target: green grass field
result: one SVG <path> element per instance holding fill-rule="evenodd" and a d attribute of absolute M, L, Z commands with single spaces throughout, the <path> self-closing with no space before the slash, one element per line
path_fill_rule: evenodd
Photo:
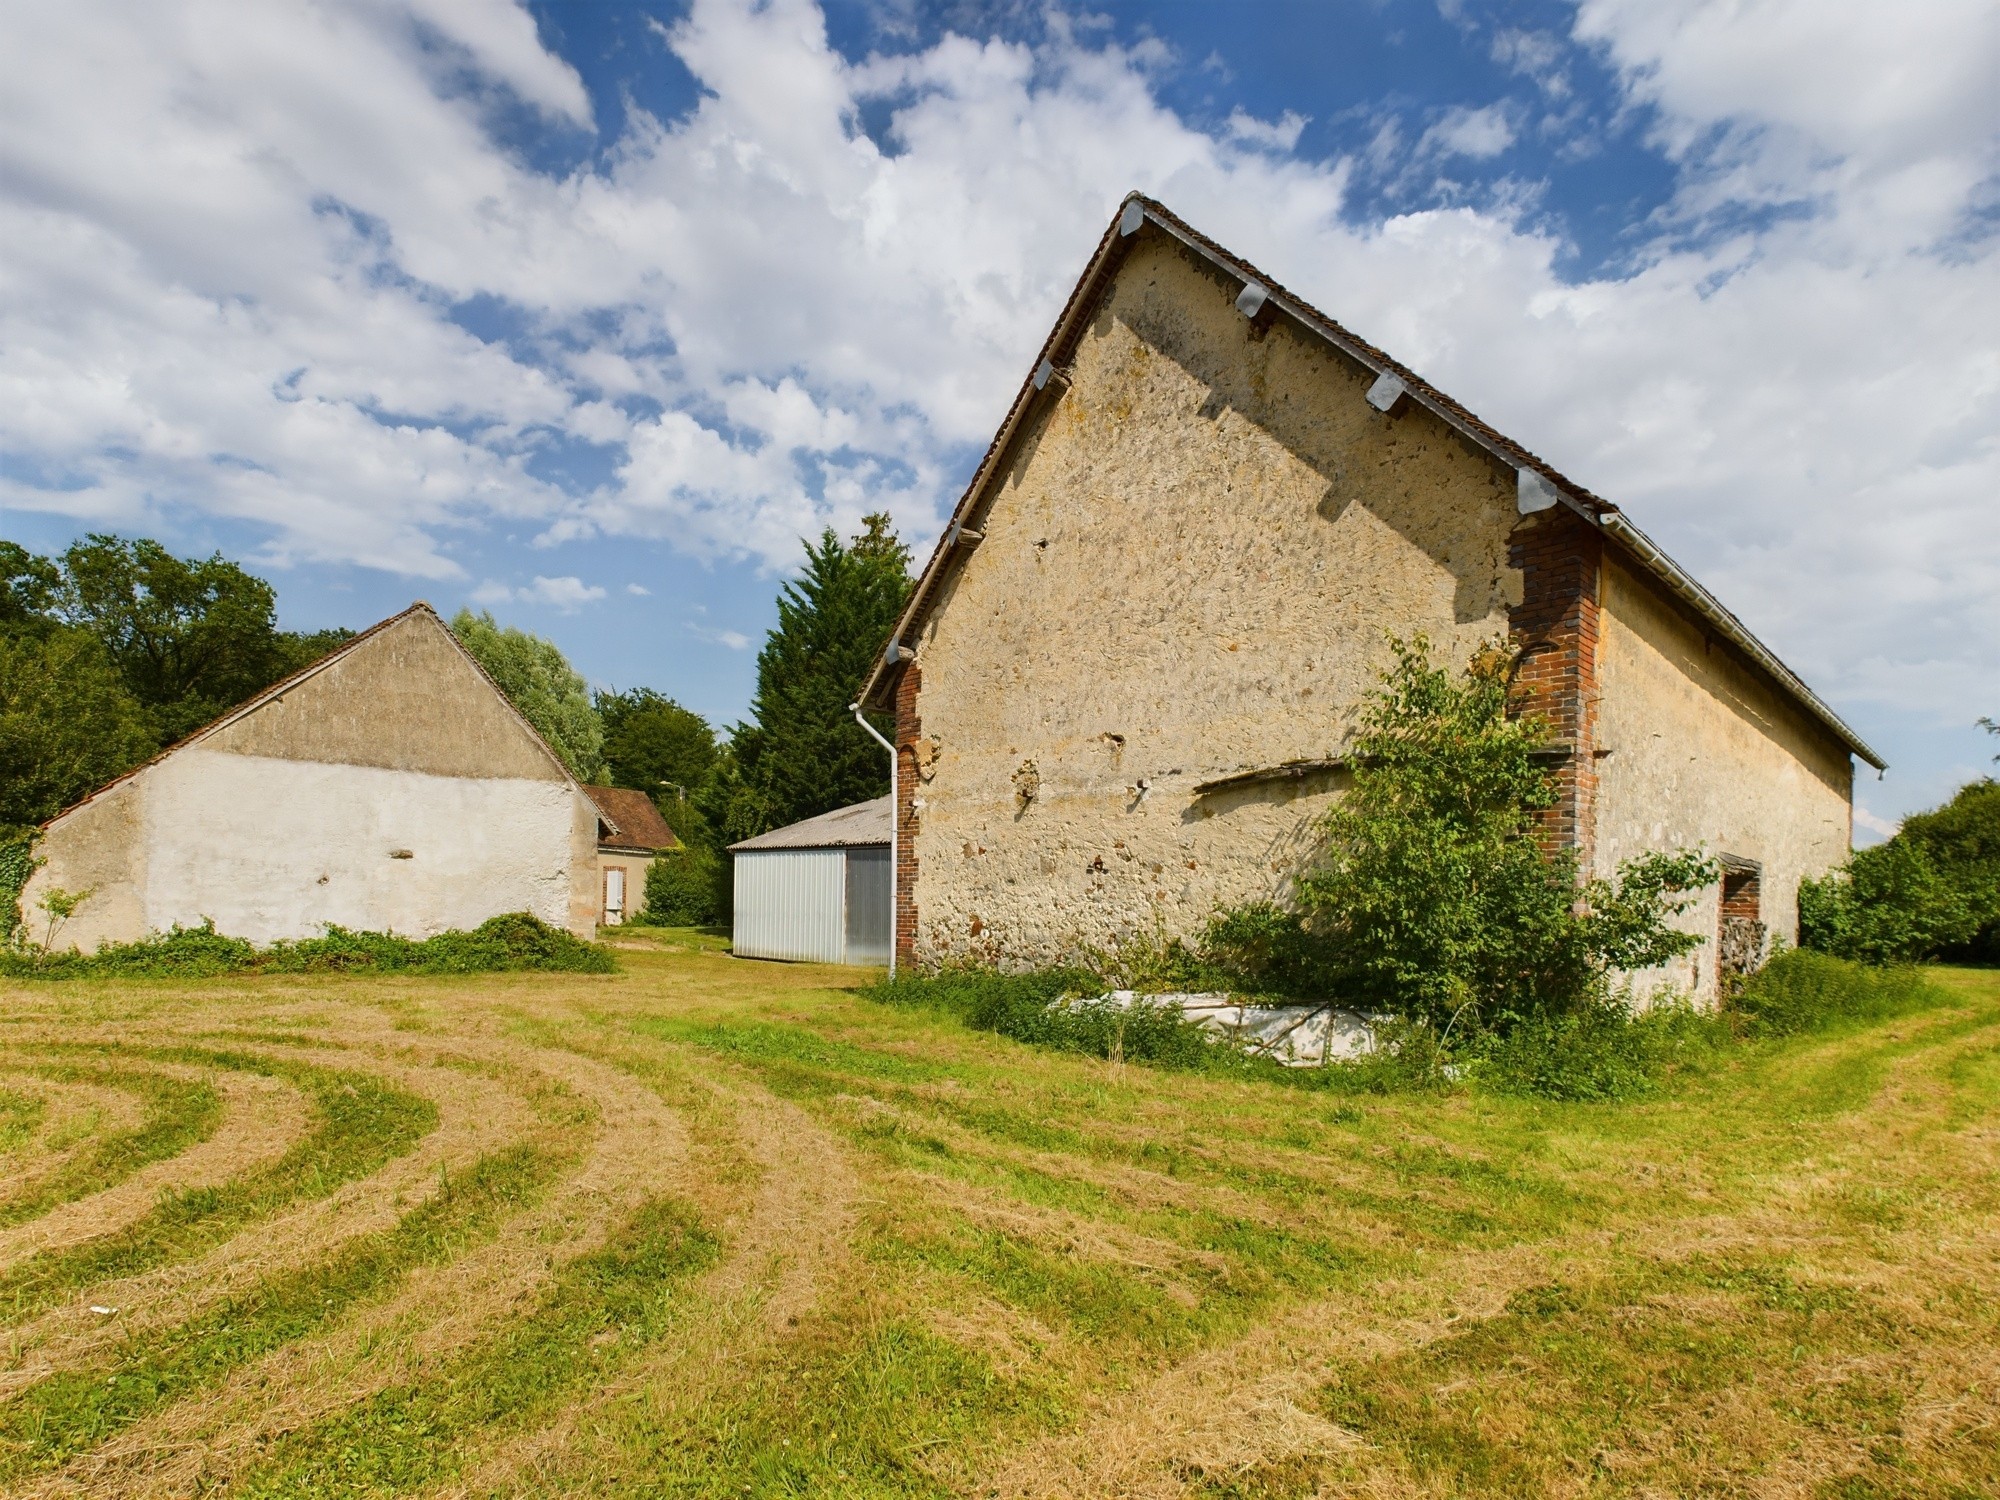
<path fill-rule="evenodd" d="M 18 984 L 0 988 L 0 1493 L 12 1495 L 1359 1496 L 1994 1496 L 2000 1478 L 2000 972 L 1939 971 L 1947 1001 L 1886 1023 L 1741 1050 L 1645 1104 L 1568 1105 L 1480 1096 L 1358 1098 L 1044 1053 L 854 995 L 855 972 L 737 962 L 694 935 L 632 933 L 621 973 Z"/>

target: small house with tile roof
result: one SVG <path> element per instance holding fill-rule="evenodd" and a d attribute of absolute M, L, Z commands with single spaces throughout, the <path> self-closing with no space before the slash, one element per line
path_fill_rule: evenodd
<path fill-rule="evenodd" d="M 1598 875 L 1645 851 L 1704 845 L 1728 872 L 1685 919 L 1710 942 L 1670 971 L 1642 978 L 1712 997 L 1722 964 L 1754 964 L 1774 931 L 1795 939 L 1797 885 L 1842 861 L 1850 848 L 1852 766 L 1881 760 L 1798 676 L 1624 514 L 1154 201 L 1132 195 L 1111 222 L 955 511 L 862 695 L 897 721 L 896 951 L 903 962 L 1037 964 L 1134 936 L 1192 934 L 1221 906 L 1282 897 L 1315 848 L 1321 815 L 1343 785 L 1360 707 L 1390 661 L 1390 638 L 1422 636 L 1458 664 L 1499 635 L 1518 645 L 1517 707 L 1544 720 L 1558 800 L 1547 828 Z"/>
<path fill-rule="evenodd" d="M 562 762 L 428 605 L 419 603 L 371 628 L 63 812 L 42 829 L 35 852 L 40 862 L 21 895 L 27 911 L 51 888 L 88 893 L 56 941 L 84 950 L 209 921 L 222 933 L 259 943 L 316 936 L 329 924 L 420 938 L 522 910 L 587 939 L 601 911 L 598 851 L 603 815 Z"/>
<path fill-rule="evenodd" d="M 620 925 L 644 907 L 647 874 L 657 856 L 679 852 L 683 846 L 649 795 L 639 790 L 586 784 L 583 789 L 596 808 L 599 817 L 597 846 L 600 888 L 600 924 Z"/>

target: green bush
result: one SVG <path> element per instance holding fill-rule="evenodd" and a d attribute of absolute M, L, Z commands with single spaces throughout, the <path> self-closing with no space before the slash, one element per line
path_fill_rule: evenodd
<path fill-rule="evenodd" d="M 1747 1035 L 1772 1037 L 1794 1035 L 1845 1022 L 1876 1020 L 1942 1002 L 1949 997 L 1919 970 L 1910 966 L 1877 967 L 1819 952 L 1795 950 L 1778 954 L 1747 979 L 1729 1004 Z"/>
<path fill-rule="evenodd" d="M 1202 957 L 1243 991 L 1318 999 L 1337 995 L 1348 1005 L 1427 1021 L 1442 1034 L 1456 1027 L 1481 1032 L 1527 1017 L 1585 1010 L 1604 996 L 1611 973 L 1661 965 L 1703 941 L 1669 923 L 1720 870 L 1700 851 L 1651 854 L 1623 865 L 1616 881 L 1582 880 L 1573 850 L 1546 848 L 1538 819 L 1556 796 L 1544 761 L 1545 725 L 1508 713 L 1514 656 L 1495 641 L 1459 673 L 1432 664 L 1427 641 L 1392 642 L 1396 660 L 1370 697 L 1350 749 L 1354 783 L 1325 816 L 1323 854 L 1298 880 L 1294 910 L 1256 906 L 1220 915 L 1201 940 Z"/>
<path fill-rule="evenodd" d="M 1855 852 L 1842 868 L 1800 885 L 1799 908 L 1802 947 L 1872 964 L 1914 963 L 1941 957 L 2000 963 L 2000 783 L 1984 780 L 1966 785 L 1943 807 L 1910 817 L 1896 835 L 1883 844 Z"/>
<path fill-rule="evenodd" d="M 0 949 L 11 945 L 23 922 L 19 903 L 21 892 L 35 868 L 32 838 L 19 838 L 0 843 Z"/>
<path fill-rule="evenodd" d="M 677 852 L 659 854 L 648 869 L 645 890 L 645 914 L 651 922 L 673 926 L 708 926 L 721 920 L 717 902 L 718 856 L 706 849 L 689 847 Z"/>
<path fill-rule="evenodd" d="M 1351 1058 L 1331 1061 L 1322 1069 L 1293 1071 L 1342 1093 L 1394 1094 L 1443 1092 L 1455 1086 L 1463 1072 L 1446 1038 L 1426 1021 L 1390 1019 L 1374 1025 L 1375 1049 Z"/>
<path fill-rule="evenodd" d="M 1873 964 L 1907 964 L 1933 957 L 1946 948 L 1969 941 L 1979 924 L 1966 892 L 1942 871 L 1926 848 L 1900 838 L 1854 853 L 1846 866 L 1818 880 L 1802 880 L 1798 897 L 1802 946 L 1832 956 Z"/>
<path fill-rule="evenodd" d="M 210 922 L 126 944 L 106 944 L 93 954 L 12 949 L 0 955 L 0 977 L 55 979 L 122 978 L 202 978 L 236 974 L 360 972 L 426 974 L 460 974 L 515 971 L 609 973 L 616 968 L 612 953 L 524 912 L 495 916 L 471 932 L 452 930 L 421 941 L 379 932 L 355 932 L 330 924 L 321 938 L 278 942 L 265 949 L 216 932 Z"/>

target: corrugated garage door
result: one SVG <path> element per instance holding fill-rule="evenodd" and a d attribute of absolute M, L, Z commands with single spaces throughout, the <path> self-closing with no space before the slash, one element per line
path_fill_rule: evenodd
<path fill-rule="evenodd" d="M 734 953 L 744 957 L 835 963 L 843 961 L 847 860 L 843 849 L 740 851 L 734 857 Z"/>
<path fill-rule="evenodd" d="M 889 954 L 890 922 L 890 860 L 887 846 L 863 846 L 846 849 L 846 882 L 845 953 L 843 962 L 854 965 L 887 965 Z"/>

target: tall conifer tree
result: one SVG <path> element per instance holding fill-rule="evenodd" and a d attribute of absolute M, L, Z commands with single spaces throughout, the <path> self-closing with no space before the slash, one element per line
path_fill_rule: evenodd
<path fill-rule="evenodd" d="M 831 528 L 807 548 L 806 572 L 783 589 L 778 600 L 779 622 L 760 651 L 752 724 L 737 726 L 716 789 L 723 797 L 722 833 L 730 842 L 887 792 L 887 756 L 854 722 L 849 709 L 908 597 L 910 552 L 895 533 L 888 514 L 866 516 L 865 530 L 844 546 Z"/>

